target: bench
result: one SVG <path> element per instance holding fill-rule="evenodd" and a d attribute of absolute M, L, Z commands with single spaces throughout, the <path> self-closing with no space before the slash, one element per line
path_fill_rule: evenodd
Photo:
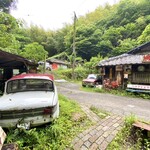
<path fill-rule="evenodd" d="M 143 130 L 146 130 L 147 132 L 148 137 L 150 137 L 150 124 L 144 123 L 139 121 L 135 121 L 137 122 L 133 123 L 133 126 L 139 128 Z"/>

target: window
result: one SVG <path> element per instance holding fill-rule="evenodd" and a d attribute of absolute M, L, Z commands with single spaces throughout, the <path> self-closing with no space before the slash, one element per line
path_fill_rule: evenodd
<path fill-rule="evenodd" d="M 6 88 L 7 93 L 21 92 L 28 91 L 52 91 L 54 90 L 53 83 L 53 82 L 49 80 L 39 79 L 19 79 L 17 80 L 13 80 L 8 82 L 7 85 L 7 90 Z"/>

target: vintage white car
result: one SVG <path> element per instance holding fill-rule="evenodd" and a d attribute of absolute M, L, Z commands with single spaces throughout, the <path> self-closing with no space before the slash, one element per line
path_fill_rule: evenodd
<path fill-rule="evenodd" d="M 5 127 L 3 128 L 16 127 L 22 127 L 26 129 L 28 129 L 31 127 L 38 126 L 52 121 L 59 116 L 59 103 L 58 98 L 57 89 L 54 83 L 54 79 L 52 75 L 42 74 L 21 74 L 23 75 L 18 75 L 13 77 L 6 82 L 5 84 L 5 88 L 3 96 L 0 97 L 0 126 Z"/>

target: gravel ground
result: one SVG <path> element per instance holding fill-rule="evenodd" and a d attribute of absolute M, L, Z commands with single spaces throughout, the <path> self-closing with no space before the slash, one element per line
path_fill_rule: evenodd
<path fill-rule="evenodd" d="M 62 94 L 67 97 L 78 102 L 83 104 L 89 107 L 92 106 L 94 106 L 98 108 L 103 109 L 117 115 L 126 116 L 133 114 L 139 118 L 146 121 L 150 122 L 150 100 L 146 100 L 138 98 L 132 98 L 126 97 L 103 93 L 98 93 L 88 92 L 82 91 L 79 89 L 81 85 L 73 83 L 68 82 L 64 80 L 57 80 L 56 82 L 58 90 L 58 93 Z"/>

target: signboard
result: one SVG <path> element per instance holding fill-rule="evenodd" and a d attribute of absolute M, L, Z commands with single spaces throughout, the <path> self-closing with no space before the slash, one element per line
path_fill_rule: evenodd
<path fill-rule="evenodd" d="M 150 90 L 150 85 L 143 85 L 133 84 L 129 84 L 128 83 L 127 88 L 140 89 L 144 89 L 142 90 L 146 89 L 144 90 Z"/>
<path fill-rule="evenodd" d="M 143 62 L 148 63 L 146 62 L 150 62 L 150 54 L 146 55 L 144 55 L 143 58 Z"/>
<path fill-rule="evenodd" d="M 116 65 L 116 71 L 122 71 L 123 70 L 123 66 L 122 65 L 118 65 L 117 67 Z"/>
<path fill-rule="evenodd" d="M 130 65 L 125 65 L 124 68 L 124 73 L 127 74 L 131 74 L 132 66 Z"/>
<path fill-rule="evenodd" d="M 128 74 L 124 74 L 124 79 L 128 79 Z"/>

